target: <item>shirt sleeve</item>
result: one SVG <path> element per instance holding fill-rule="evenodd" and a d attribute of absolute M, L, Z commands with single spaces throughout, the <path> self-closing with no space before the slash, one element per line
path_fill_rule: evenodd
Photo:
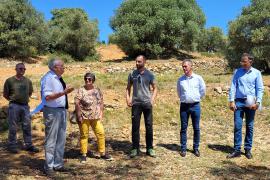
<path fill-rule="evenodd" d="M 261 104 L 263 95 L 263 88 L 264 90 L 263 86 L 263 82 L 261 72 L 258 72 L 258 75 L 256 79 L 256 90 L 255 88 L 256 92 L 256 96 L 257 100 L 255 100 Z"/>
<path fill-rule="evenodd" d="M 156 79 L 154 75 L 154 74 L 151 73 L 150 84 L 156 84 Z"/>
<path fill-rule="evenodd" d="M 177 82 L 177 93 L 180 100 L 180 92 L 181 94 L 180 89 L 180 77 Z"/>
<path fill-rule="evenodd" d="M 202 77 L 200 75 L 199 82 L 200 80 L 199 86 L 200 84 L 199 90 L 200 94 L 200 98 L 204 97 L 206 93 L 206 86 L 204 81 Z"/>
<path fill-rule="evenodd" d="M 8 80 L 6 80 L 4 84 L 3 94 L 7 95 L 8 97 L 10 92 L 9 84 Z"/>
<path fill-rule="evenodd" d="M 82 90 L 80 87 L 75 94 L 74 100 L 75 99 L 82 100 Z"/>
<path fill-rule="evenodd" d="M 234 73 L 231 83 L 229 94 L 229 101 L 232 102 L 233 102 L 235 98 L 236 89 L 236 85 L 237 77 L 236 79 L 237 70 L 235 70 Z"/>
<path fill-rule="evenodd" d="M 103 95 L 100 89 L 98 87 L 97 90 L 97 102 L 100 106 L 103 102 Z"/>
<path fill-rule="evenodd" d="M 53 94 L 53 85 L 52 81 L 53 82 L 51 78 L 45 77 L 47 78 L 44 78 L 42 83 L 43 91 L 42 90 L 44 97 L 45 97 L 49 95 Z"/>
<path fill-rule="evenodd" d="M 130 73 L 128 77 L 128 85 L 132 85 L 133 84 L 132 77 L 132 73 Z"/>
<path fill-rule="evenodd" d="M 32 82 L 33 81 L 29 80 L 29 95 L 32 95 L 33 91 L 33 87 Z"/>

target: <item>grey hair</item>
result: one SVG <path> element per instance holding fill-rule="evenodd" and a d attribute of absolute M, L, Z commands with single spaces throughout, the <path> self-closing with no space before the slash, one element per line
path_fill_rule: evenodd
<path fill-rule="evenodd" d="M 247 58 L 251 61 L 255 60 L 254 59 L 254 58 L 251 54 L 247 53 L 243 53 L 241 57 L 241 58 L 245 57 L 249 57 Z"/>
<path fill-rule="evenodd" d="M 48 67 L 50 70 L 54 70 L 52 69 L 57 65 L 59 61 L 62 61 L 58 58 L 53 58 L 49 61 L 48 66 Z"/>
<path fill-rule="evenodd" d="M 193 62 L 189 59 L 184 59 L 182 62 L 183 65 L 186 61 L 187 62 L 192 66 L 193 66 Z"/>

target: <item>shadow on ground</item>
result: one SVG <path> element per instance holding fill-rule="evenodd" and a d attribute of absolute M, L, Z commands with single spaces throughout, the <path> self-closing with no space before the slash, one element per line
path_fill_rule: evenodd
<path fill-rule="evenodd" d="M 220 178 L 229 179 L 270 179 L 270 170 L 268 167 L 262 166 L 251 165 L 243 166 L 238 165 L 234 162 L 228 161 L 223 161 L 223 166 L 221 167 L 217 167 L 210 169 L 210 173 L 215 176 Z"/>
<path fill-rule="evenodd" d="M 214 144 L 208 144 L 208 148 L 215 151 L 219 151 L 227 154 L 230 153 L 231 153 L 235 150 L 230 146 L 226 145 Z"/>

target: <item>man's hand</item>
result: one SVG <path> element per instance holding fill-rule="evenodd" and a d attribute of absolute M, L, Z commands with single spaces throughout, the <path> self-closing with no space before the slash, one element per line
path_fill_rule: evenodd
<path fill-rule="evenodd" d="M 67 94 L 71 93 L 74 89 L 73 87 L 70 86 L 66 87 L 66 89 L 64 91 L 65 94 Z"/>
<path fill-rule="evenodd" d="M 259 108 L 259 103 L 257 103 L 255 104 L 249 107 L 251 108 L 249 109 L 256 110 Z"/>
<path fill-rule="evenodd" d="M 233 112 L 237 109 L 235 103 L 234 102 L 230 102 L 230 106 L 229 104 L 230 110 L 232 110 Z"/>
<path fill-rule="evenodd" d="M 154 99 L 151 99 L 151 104 L 153 107 L 154 103 Z"/>
<path fill-rule="evenodd" d="M 126 102 L 128 107 L 132 107 L 132 103 L 131 99 L 127 99 Z"/>

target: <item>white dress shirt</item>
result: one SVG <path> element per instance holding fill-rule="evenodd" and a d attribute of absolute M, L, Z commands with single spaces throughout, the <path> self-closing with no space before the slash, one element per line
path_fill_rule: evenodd
<path fill-rule="evenodd" d="M 180 99 L 181 103 L 191 103 L 200 102 L 201 98 L 205 95 L 206 89 L 206 87 L 203 79 L 201 76 L 194 73 L 191 73 L 193 74 L 189 77 L 185 75 L 184 75 L 179 78 L 177 82 L 177 90 L 178 96 Z"/>

